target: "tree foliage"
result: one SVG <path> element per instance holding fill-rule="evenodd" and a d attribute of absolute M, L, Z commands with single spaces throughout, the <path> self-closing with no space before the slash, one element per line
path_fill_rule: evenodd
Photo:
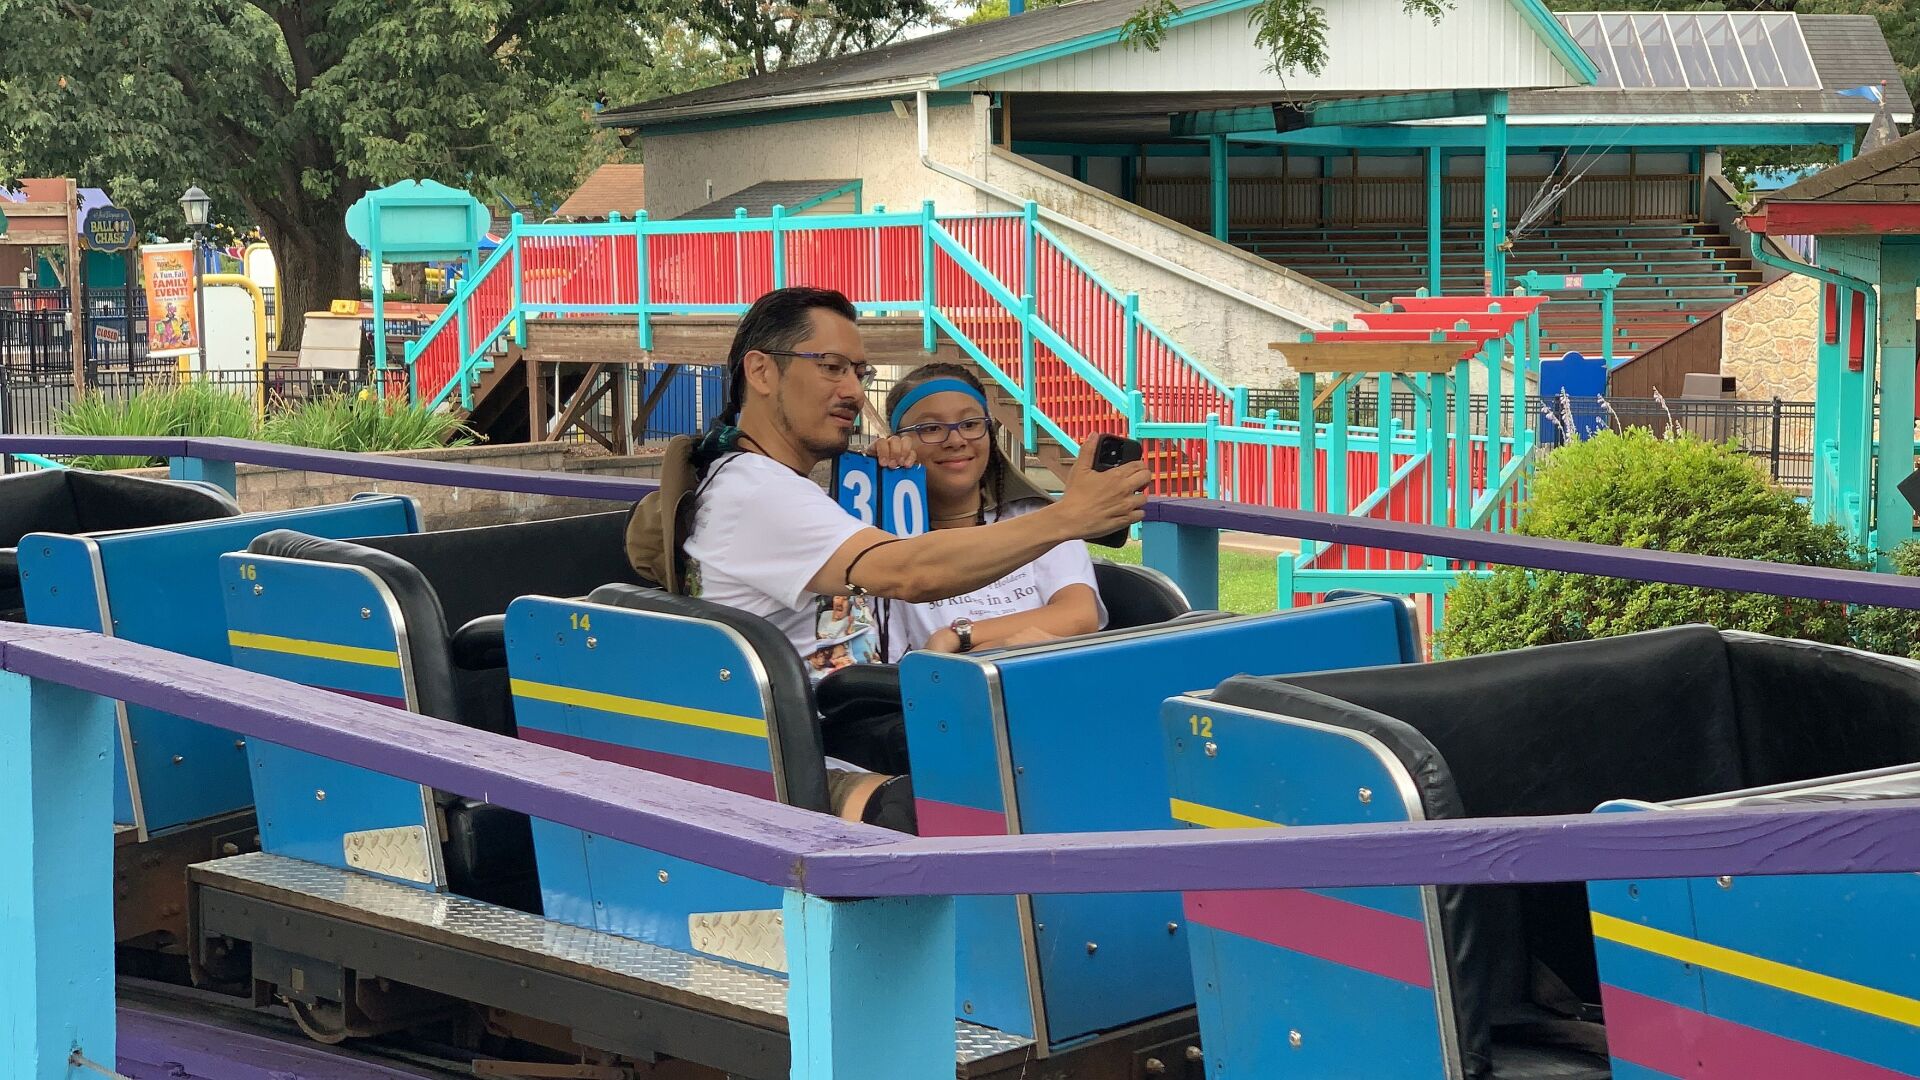
<path fill-rule="evenodd" d="M 1255 42 L 1270 53 L 1269 70 L 1282 78 L 1294 72 L 1321 74 L 1327 61 L 1327 11 L 1315 0 L 1262 0 L 1248 12 L 1248 22 L 1255 30 Z M 1147 0 L 1123 25 L 1122 41 L 1132 47 L 1157 50 L 1172 19 L 1181 10 L 1176 0 Z M 1452 0 L 1400 0 L 1404 12 L 1437 21 L 1454 6 Z"/>
<path fill-rule="evenodd" d="M 1771 485 L 1754 463 L 1731 444 L 1709 442 L 1686 434 L 1666 439 L 1638 428 L 1601 434 L 1553 451 L 1541 467 L 1518 534 L 1646 549 L 1851 569 L 1860 565 L 1843 532 L 1833 525 L 1817 525 L 1790 493 Z M 1448 596 L 1442 646 L 1450 657 L 1602 637 L 1694 622 L 1833 643 L 1849 642 L 1849 616 L 1845 605 L 1503 566 L 1486 579 L 1464 579 Z"/>
<path fill-rule="evenodd" d="M 891 44 L 914 28 L 951 25 L 944 5 L 933 0 L 790 0 L 784 3 L 763 3 L 756 0 L 697 0 L 674 9 L 674 17 L 692 32 L 717 43 L 726 54 L 740 58 L 749 74 L 764 74 L 811 61 L 830 58 Z"/>
<path fill-rule="evenodd" d="M 430 178 L 488 196 L 539 193 L 551 204 L 573 188 L 585 170 L 622 153 L 618 141 L 589 122 L 595 96 L 673 93 L 740 72 L 724 54 L 667 23 L 647 0 L 180 0 L 0 0 L 0 112 L 0 180 L 26 175 L 70 175 L 107 189 L 150 232 L 181 235 L 177 196 L 191 182 L 213 194 L 219 225 L 236 233 L 259 229 L 279 258 L 285 310 L 299 312 L 356 292 L 358 252 L 343 230 L 345 209 L 369 189 L 406 178 Z"/>

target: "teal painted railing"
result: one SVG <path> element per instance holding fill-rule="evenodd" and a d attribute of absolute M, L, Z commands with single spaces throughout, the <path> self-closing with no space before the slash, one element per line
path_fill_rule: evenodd
<path fill-rule="evenodd" d="M 1227 386 L 1140 314 L 1137 297 L 1118 292 L 1038 222 L 1036 212 L 938 217 L 929 203 L 917 212 L 793 217 L 777 207 L 769 217 L 670 221 L 613 218 L 606 223 L 531 225 L 517 219 L 505 240 L 465 282 L 441 316 L 406 350 L 409 395 L 425 405 L 471 407 L 472 394 L 509 332 L 523 345 L 530 320 L 592 316 L 634 317 L 639 349 L 651 348 L 654 317 L 740 313 L 764 291 L 799 282 L 838 288 L 868 313 L 920 314 L 930 349 L 942 333 L 985 368 L 1033 416 L 1022 435 L 1030 446 L 1042 432 L 1074 451 L 1086 436 L 1146 418 L 1176 420 L 1206 404 L 1229 412 L 1245 394 Z M 995 327 L 1008 331 L 1002 341 L 985 332 Z"/>

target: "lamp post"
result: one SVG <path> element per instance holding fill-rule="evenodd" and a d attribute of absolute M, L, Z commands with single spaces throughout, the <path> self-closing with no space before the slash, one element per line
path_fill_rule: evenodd
<path fill-rule="evenodd" d="M 188 188 L 179 201 L 186 223 L 193 231 L 193 270 L 195 293 L 195 327 L 198 338 L 200 369 L 204 374 L 207 369 L 207 314 L 205 309 L 203 275 L 201 263 L 204 232 L 209 219 L 212 200 L 202 189 L 195 185 Z"/>

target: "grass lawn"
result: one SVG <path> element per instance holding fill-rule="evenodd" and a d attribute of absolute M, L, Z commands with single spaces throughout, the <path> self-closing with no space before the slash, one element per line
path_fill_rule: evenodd
<path fill-rule="evenodd" d="M 1244 614 L 1262 613 L 1274 610 L 1276 606 L 1276 573 L 1274 556 L 1222 549 L 1220 553 L 1220 609 Z M 1142 560 L 1139 542 L 1132 542 L 1122 549 L 1090 547 L 1094 557 L 1118 563 L 1138 564 Z"/>

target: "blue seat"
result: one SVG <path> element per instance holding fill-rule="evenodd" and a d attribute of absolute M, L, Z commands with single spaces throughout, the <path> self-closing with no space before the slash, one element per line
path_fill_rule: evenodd
<path fill-rule="evenodd" d="M 471 529 L 361 537 L 348 542 L 282 531 L 261 535 L 235 563 L 250 566 L 263 588 L 233 593 L 228 602 L 228 623 L 249 645 L 236 653 L 236 662 L 250 669 L 371 699 L 506 736 L 515 730 L 501 625 L 508 604 L 523 594 L 579 596 L 608 581 L 637 581 L 624 556 L 625 510 L 606 513 Z M 526 910 L 539 910 L 530 830 L 525 817 L 462 794 L 429 792 L 360 770 L 348 770 L 277 746 L 255 745 L 256 771 L 286 781 L 257 793 L 264 812 L 262 834 L 265 850 L 365 869 L 372 865 L 355 850 L 405 848 L 409 861 L 395 877 Z M 328 805 L 301 793 L 314 786 L 295 778 L 304 770 L 325 771 L 345 797 Z"/>
<path fill-rule="evenodd" d="M 166 501 L 180 515 L 200 513 L 204 519 L 144 528 L 122 528 L 135 514 L 123 508 L 89 517 L 86 522 L 116 526 L 113 531 L 76 535 L 32 533 L 21 539 L 16 555 L 27 616 L 32 623 L 89 630 L 224 664 L 233 658 L 221 603 L 224 590 L 239 583 L 222 577 L 219 560 L 265 532 L 288 526 L 334 536 L 413 529 L 418 517 L 410 499 L 389 496 L 297 510 L 229 516 L 230 503 L 198 487 L 141 481 L 138 492 Z M 122 706 L 116 821 L 132 827 L 140 839 L 250 807 L 253 801 L 244 755 L 233 734 L 140 706 Z M 92 489 L 84 480 L 75 491 Z"/>

